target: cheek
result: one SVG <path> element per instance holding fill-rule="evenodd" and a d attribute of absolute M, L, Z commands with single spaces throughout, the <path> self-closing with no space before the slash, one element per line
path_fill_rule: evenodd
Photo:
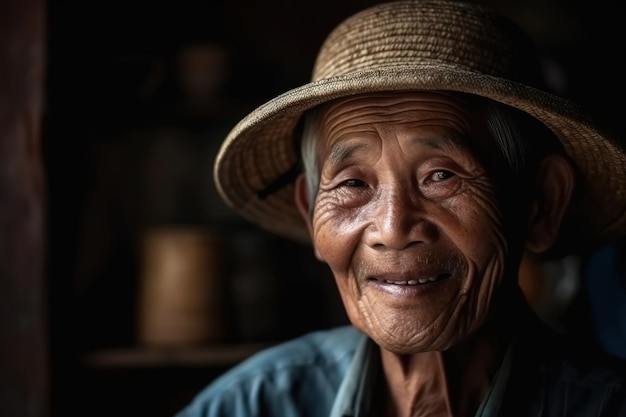
<path fill-rule="evenodd" d="M 450 236 L 473 269 L 473 277 L 466 282 L 466 289 L 470 294 L 470 307 L 479 317 L 489 308 L 495 290 L 499 285 L 505 273 L 504 266 L 508 254 L 509 246 L 503 228 L 501 209 L 493 198 L 480 198 L 474 195 L 470 205 L 467 201 L 459 203 L 454 211 L 457 223 L 449 228 Z"/>
<path fill-rule="evenodd" d="M 365 226 L 364 217 L 361 212 L 357 211 L 342 209 L 329 198 L 320 197 L 317 202 L 312 219 L 312 223 L 313 239 L 317 253 L 321 260 L 329 264 L 333 272 L 345 273 L 350 263 L 351 255 L 354 251 Z"/>
<path fill-rule="evenodd" d="M 452 238 L 467 257 L 475 261 L 491 258 L 494 252 L 506 252 L 508 244 L 504 230 L 502 211 L 493 193 L 487 193 L 483 191 L 471 193 L 456 201 L 448 209 L 454 218 L 448 230 Z"/>
<path fill-rule="evenodd" d="M 360 237 L 361 223 L 355 218 L 347 215 L 345 210 L 333 209 L 334 205 L 329 205 L 320 200 L 316 206 L 312 220 L 313 239 L 317 257 L 328 265 L 334 277 L 337 288 L 347 314 L 353 324 L 359 327 L 360 319 L 359 308 L 360 292 L 356 280 L 351 278 L 354 274 L 352 274 L 354 254 L 357 248 Z"/>

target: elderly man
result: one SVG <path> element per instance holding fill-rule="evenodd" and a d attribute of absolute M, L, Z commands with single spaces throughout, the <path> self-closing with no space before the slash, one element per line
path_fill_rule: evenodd
<path fill-rule="evenodd" d="M 215 174 L 218 188 L 224 200 L 246 218 L 271 231 L 298 241 L 311 241 L 315 256 L 331 268 L 351 325 L 308 334 L 255 355 L 208 385 L 178 416 L 332 416 L 626 416 L 626 379 L 623 362 L 578 347 L 543 324 L 531 311 L 518 284 L 518 272 L 523 253 L 554 257 L 589 249 L 622 235 L 626 228 L 626 158 L 623 148 L 597 127 L 577 106 L 542 89 L 540 65 L 527 38 L 508 20 L 481 6 L 451 1 L 402 1 L 373 6 L 347 19 L 330 34 L 319 52 L 311 83 L 285 93 L 255 110 L 230 131 L 216 160 Z"/>

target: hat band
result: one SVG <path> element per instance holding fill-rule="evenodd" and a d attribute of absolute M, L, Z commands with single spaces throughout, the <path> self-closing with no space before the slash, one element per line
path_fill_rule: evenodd
<path fill-rule="evenodd" d="M 292 165 L 290 169 L 282 174 L 263 189 L 256 192 L 259 199 L 263 200 L 272 194 L 278 191 L 288 184 L 295 180 L 298 175 L 302 172 L 302 165 L 299 158 L 294 165 Z"/>

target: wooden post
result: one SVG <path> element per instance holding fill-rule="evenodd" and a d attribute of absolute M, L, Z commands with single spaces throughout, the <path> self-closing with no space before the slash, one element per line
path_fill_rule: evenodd
<path fill-rule="evenodd" d="M 40 417 L 49 415 L 48 380 L 48 357 L 46 311 L 46 293 L 44 280 L 45 202 L 41 138 L 45 57 L 45 0 L 0 0 L 0 415 L 4 417 Z"/>

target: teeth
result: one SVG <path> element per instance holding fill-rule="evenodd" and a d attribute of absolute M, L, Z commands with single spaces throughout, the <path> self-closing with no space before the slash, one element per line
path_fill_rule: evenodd
<path fill-rule="evenodd" d="M 412 285 L 423 284 L 429 282 L 433 282 L 437 280 L 437 277 L 432 276 L 434 277 L 424 278 L 419 278 L 418 280 L 398 281 L 385 280 L 385 282 L 389 284 L 400 285 Z"/>

